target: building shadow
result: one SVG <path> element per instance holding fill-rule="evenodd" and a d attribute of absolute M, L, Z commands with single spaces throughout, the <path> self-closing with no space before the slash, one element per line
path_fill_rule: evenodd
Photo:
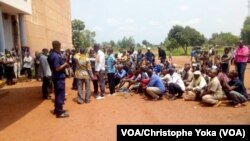
<path fill-rule="evenodd" d="M 26 115 L 27 114 L 43 102 L 41 94 L 41 87 L 37 86 L 35 87 L 24 87 L 20 88 L 14 87 L 4 89 L 0 89 L 0 131 L 3 130 Z"/>

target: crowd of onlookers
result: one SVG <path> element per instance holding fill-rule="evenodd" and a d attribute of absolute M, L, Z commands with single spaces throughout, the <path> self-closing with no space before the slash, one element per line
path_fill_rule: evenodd
<path fill-rule="evenodd" d="M 6 79 L 6 84 L 8 85 L 12 85 L 16 83 L 16 80 L 22 76 L 27 75 L 28 79 L 32 79 L 32 69 L 34 65 L 35 57 L 34 60 L 32 56 L 31 56 L 29 51 L 25 52 L 25 54 L 22 58 L 18 48 L 14 48 L 10 51 L 11 50 L 5 50 L 5 53 L 0 53 L 0 80 Z M 38 78 L 38 75 L 37 76 Z"/>

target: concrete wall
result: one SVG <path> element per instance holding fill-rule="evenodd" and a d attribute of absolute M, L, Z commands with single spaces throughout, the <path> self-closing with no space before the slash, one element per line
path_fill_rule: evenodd
<path fill-rule="evenodd" d="M 4 34 L 5 38 L 5 49 L 10 50 L 14 47 L 13 36 L 13 32 L 11 20 L 11 19 L 10 15 L 7 19 L 3 19 Z"/>
<path fill-rule="evenodd" d="M 59 40 L 62 44 L 62 48 L 66 49 L 67 48 L 72 48 L 72 40 L 71 21 L 71 17 L 70 0 L 32 0 L 32 15 L 26 15 L 25 17 L 27 40 L 27 45 L 30 46 L 32 54 L 36 51 L 40 51 L 44 48 L 51 48 L 51 42 L 54 40 Z"/>
<path fill-rule="evenodd" d="M 32 12 L 31 4 L 31 0 L 0 0 L 0 2 L 10 6 L 10 7 L 15 8 L 11 10 L 10 8 L 11 11 L 9 11 L 8 7 L 6 10 L 6 11 L 11 12 L 14 11 L 12 12 L 16 11 L 14 9 L 18 10 L 27 14 L 31 14 Z"/>

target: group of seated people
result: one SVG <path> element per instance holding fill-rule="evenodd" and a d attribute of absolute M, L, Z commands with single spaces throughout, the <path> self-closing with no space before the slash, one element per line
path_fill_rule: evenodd
<path fill-rule="evenodd" d="M 246 104 L 249 99 L 246 89 L 242 81 L 238 79 L 238 75 L 236 71 L 232 70 L 227 73 L 221 71 L 220 67 L 212 66 L 205 66 L 205 67 L 195 63 L 190 64 L 186 63 L 183 69 L 179 70 L 172 64 L 168 61 L 165 63 L 158 63 L 160 64 L 152 63 L 146 63 L 133 69 L 130 62 L 125 65 L 117 65 L 117 69 L 115 75 L 115 83 L 117 91 L 122 90 L 130 90 L 135 92 L 133 93 L 140 93 L 145 95 L 149 99 L 156 101 L 161 99 L 165 94 L 169 100 L 174 100 L 178 98 L 182 98 L 186 101 L 200 101 L 205 104 L 217 107 L 221 105 L 223 100 L 227 99 L 231 101 L 232 105 L 235 107 L 239 107 Z"/>

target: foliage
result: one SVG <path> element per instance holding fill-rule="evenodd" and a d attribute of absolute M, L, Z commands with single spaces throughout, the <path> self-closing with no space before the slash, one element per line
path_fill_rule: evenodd
<path fill-rule="evenodd" d="M 174 49 L 178 48 L 179 45 L 176 40 L 172 38 L 173 39 L 168 40 L 168 39 L 167 37 L 162 45 L 163 46 L 167 49 L 166 50 L 170 51 L 171 53 Z"/>
<path fill-rule="evenodd" d="M 216 33 L 212 34 L 212 35 L 211 39 L 208 40 L 209 44 L 213 44 L 219 46 L 232 46 L 236 44 L 239 40 L 239 37 L 234 35 L 231 33 L 221 33 L 223 32 L 219 33 L 220 34 Z"/>
<path fill-rule="evenodd" d="M 134 48 L 136 43 L 135 44 L 135 39 L 134 41 L 133 37 L 127 37 L 129 38 L 125 37 L 123 39 L 117 42 L 117 46 L 124 49 L 131 48 L 131 47 Z"/>
<path fill-rule="evenodd" d="M 243 28 L 241 31 L 241 37 L 245 44 L 250 45 L 250 17 L 247 17 L 244 23 Z"/>
<path fill-rule="evenodd" d="M 170 47 L 178 47 L 178 45 L 182 47 L 186 55 L 188 52 L 188 46 L 199 46 L 203 44 L 204 43 L 206 39 L 205 39 L 204 35 L 201 34 L 196 30 L 195 29 L 188 26 L 184 27 L 178 25 L 174 26 L 173 27 L 169 32 L 168 37 L 168 39 Z"/>
<path fill-rule="evenodd" d="M 87 29 L 85 29 L 85 25 L 83 21 L 75 19 L 73 20 L 72 21 L 72 41 L 75 48 L 86 47 L 88 47 L 94 43 L 95 32 L 93 32 Z"/>

